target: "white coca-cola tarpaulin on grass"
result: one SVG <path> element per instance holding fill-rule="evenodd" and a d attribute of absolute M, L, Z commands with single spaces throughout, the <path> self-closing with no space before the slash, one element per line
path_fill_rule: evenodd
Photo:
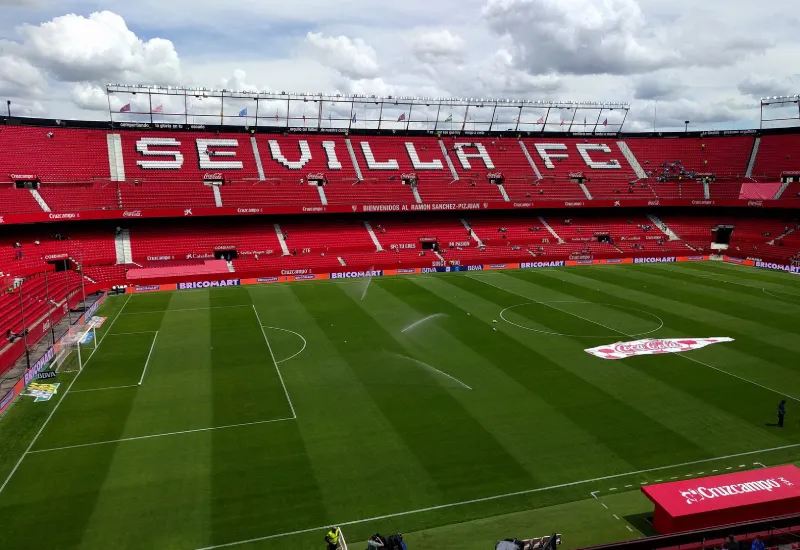
<path fill-rule="evenodd" d="M 663 339 L 645 339 L 628 342 L 623 342 L 586 349 L 586 352 L 603 359 L 622 359 L 638 355 L 652 355 L 670 353 L 678 353 L 702 348 L 714 344 L 735 341 L 728 337 L 710 337 L 708 338 L 685 338 Z"/>

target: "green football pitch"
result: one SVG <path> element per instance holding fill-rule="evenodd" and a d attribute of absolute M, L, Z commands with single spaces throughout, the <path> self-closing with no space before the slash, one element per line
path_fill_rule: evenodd
<path fill-rule="evenodd" d="M 341 525 L 350 549 L 363 550 L 370 534 L 402 532 L 410 549 L 491 550 L 498 539 L 562 534 L 566 548 L 649 535 L 646 518 L 652 507 L 639 491 L 643 484 L 800 461 L 800 277 L 717 263 L 478 272 L 240 287 L 119 296 L 108 300 L 99 313 L 108 319 L 97 332 L 98 344 L 80 374 L 58 374 L 59 393 L 47 403 L 23 396 L 0 423 L 0 549 L 321 549 L 327 525 Z M 606 360 L 585 353 L 585 348 L 653 337 L 676 338 L 729 337 L 735 340 L 688 352 Z M 787 427 L 772 427 L 780 399 L 788 399 Z"/>

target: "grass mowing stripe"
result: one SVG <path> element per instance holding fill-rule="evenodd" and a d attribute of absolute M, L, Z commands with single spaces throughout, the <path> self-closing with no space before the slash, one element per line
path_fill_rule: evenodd
<path fill-rule="evenodd" d="M 743 328 L 757 318 L 759 325 L 765 325 L 773 328 L 780 333 L 793 333 L 800 336 L 800 327 L 796 326 L 796 315 L 781 309 L 771 300 L 766 300 L 762 289 L 753 287 L 724 288 L 714 284 L 707 280 L 696 279 L 693 275 L 671 270 L 672 275 L 645 266 L 637 267 L 637 269 L 615 274 L 619 280 L 628 280 L 639 287 L 645 281 L 649 289 L 656 288 L 651 294 L 657 292 L 670 298 L 685 301 L 691 297 L 690 303 L 718 313 L 722 315 L 737 318 L 736 326 Z M 796 349 L 786 348 L 791 352 L 800 352 L 800 343 Z M 676 288 L 679 282 L 685 283 Z"/>
<path fill-rule="evenodd" d="M 631 468 L 642 468 L 652 465 L 652 458 L 644 449 L 660 445 L 672 449 L 676 462 L 714 455 L 667 424 L 652 412 L 652 406 L 644 407 L 626 400 L 626 392 L 620 390 L 620 386 L 608 380 L 608 375 L 593 366 L 592 357 L 583 352 L 584 343 L 571 338 L 521 335 L 521 331 L 500 331 L 502 353 L 488 349 L 483 354 L 481 344 L 473 344 L 476 350 L 528 389 L 535 398 L 547 401 L 553 409 L 571 421 L 575 426 L 591 436 L 594 441 L 583 443 L 588 454 L 612 454 Z M 497 309 L 517 302 L 513 295 L 505 290 L 485 285 L 468 277 L 447 280 L 436 286 L 453 285 L 497 304 Z M 562 436 L 546 435 L 565 448 L 571 448 L 571 438 L 567 433 Z M 482 341 L 477 334 L 463 334 L 468 341 Z M 570 478 L 583 474 L 578 463 L 575 472 Z M 464 323 L 459 323 L 454 330 L 460 331 Z M 446 290 L 440 290 L 441 295 L 452 294 Z M 638 434 L 635 438 L 620 434 Z M 584 451 L 575 451 L 582 456 Z"/>
<path fill-rule="evenodd" d="M 232 302 L 250 302 L 251 310 L 218 308 L 210 311 L 210 327 L 213 389 L 209 400 L 214 423 L 219 424 L 236 415 L 250 416 L 278 411 L 293 421 L 270 424 L 269 429 L 219 430 L 209 431 L 207 442 L 210 452 L 210 471 L 208 477 L 208 517 L 206 543 L 213 544 L 236 538 L 247 538 L 267 529 L 279 529 L 288 524 L 314 522 L 326 517 L 325 507 L 316 477 L 298 427 L 296 410 L 276 360 L 274 344 L 267 335 L 259 311 L 246 287 L 212 289 L 209 293 L 212 307 Z"/>
<path fill-rule="evenodd" d="M 343 527 L 393 518 L 419 514 L 450 508 L 504 499 L 517 496 L 549 491 L 562 488 L 592 483 L 676 468 L 681 468 L 706 463 L 783 450 L 798 448 L 800 444 L 793 444 L 784 446 L 711 458 L 671 465 L 657 467 L 566 483 L 491 496 L 418 509 L 388 514 L 367 518 L 342 522 L 332 522 L 323 526 L 282 533 L 204 547 L 195 550 L 215 550 L 275 539 L 288 537 L 327 529 L 332 525 Z"/>
<path fill-rule="evenodd" d="M 399 330 L 393 335 L 383 323 L 396 323 L 396 313 L 391 302 L 374 287 L 363 302 L 354 292 L 349 293 L 332 284 L 327 290 L 324 301 L 312 287 L 297 287 L 293 290 L 338 351 L 349 363 L 352 371 L 363 385 L 369 388 L 368 396 L 381 412 L 405 446 L 428 473 L 438 490 L 438 497 L 457 498 L 499 485 L 507 486 L 528 485 L 533 481 L 530 475 L 507 450 L 442 383 L 439 377 L 404 360 L 392 358 L 391 353 L 408 354 Z M 377 319 L 367 311 L 376 311 Z M 466 443 L 470 452 L 463 452 Z M 348 323 L 335 322 L 344 318 Z"/>
<path fill-rule="evenodd" d="M 659 395 L 654 395 L 657 414 L 654 419 L 663 419 L 678 433 L 685 434 L 713 455 L 719 449 L 729 450 L 738 433 L 749 433 L 756 446 L 768 446 L 777 440 L 790 438 L 792 434 L 765 430 L 763 423 L 766 414 L 763 408 L 765 402 L 772 402 L 774 393 L 746 383 L 733 376 L 723 376 L 713 369 L 689 368 L 693 362 L 680 359 L 681 354 L 668 354 L 638 357 L 623 361 L 608 362 L 583 354 L 592 361 L 593 369 L 601 369 L 608 374 L 598 377 L 598 384 L 615 384 L 631 393 L 630 402 L 644 405 L 648 399 L 642 397 L 653 391 L 654 384 L 646 382 L 647 378 L 661 382 L 665 390 L 676 393 L 671 402 L 664 402 Z M 690 318 L 655 309 L 659 304 L 646 294 L 637 302 L 638 294 L 609 282 L 600 283 L 587 276 L 601 277 L 600 273 L 583 271 L 581 275 L 573 272 L 567 281 L 555 276 L 542 277 L 537 275 L 509 277 L 523 281 L 533 278 L 539 285 L 547 284 L 551 290 L 584 299 L 644 307 L 641 302 L 647 302 L 652 311 L 658 312 L 667 322 L 669 326 L 689 326 L 694 324 Z M 638 372 L 641 387 L 631 386 L 628 380 L 632 375 L 625 372 Z M 718 348 L 717 353 L 739 354 L 734 348 Z M 730 395 L 748 396 L 743 400 L 731 400 Z M 678 334 L 664 336 L 683 337 L 686 329 L 682 329 Z M 682 404 L 679 409 L 670 404 L 678 402 Z M 651 408 L 645 409 L 645 414 L 651 415 Z M 701 435 L 707 430 L 714 435 Z M 606 292 L 599 292 L 598 287 L 604 288 Z M 715 333 L 713 326 L 708 332 Z"/>
<path fill-rule="evenodd" d="M 730 376 L 772 392 L 778 395 L 785 396 L 795 401 L 800 402 L 800 398 L 795 397 L 778 390 L 766 386 L 749 379 L 737 375 L 725 370 L 691 358 L 683 354 L 679 353 L 674 355 L 683 359 L 693 361 L 704 366 L 715 370 L 726 375 Z M 573 313 L 564 311 L 554 306 L 547 304 L 552 308 L 563 312 L 571 314 L 586 321 L 588 321 L 632 339 L 635 339 L 635 337 L 607 326 L 596 321 L 590 320 Z M 485 281 L 481 281 L 492 286 L 497 286 Z M 509 292 L 514 292 L 506 290 Z"/>
<path fill-rule="evenodd" d="M 749 309 L 733 306 L 728 310 L 719 308 L 720 303 L 713 294 L 675 292 L 674 287 L 657 284 L 649 284 L 650 279 L 643 281 L 641 277 L 653 277 L 645 272 L 627 271 L 613 274 L 596 271 L 590 272 L 564 274 L 565 278 L 552 276 L 551 279 L 566 282 L 570 280 L 585 281 L 597 281 L 607 289 L 627 287 L 631 297 L 637 292 L 642 292 L 649 297 L 656 296 L 674 304 L 680 304 L 681 318 L 690 322 L 681 321 L 681 327 L 695 321 L 703 322 L 708 327 L 702 327 L 702 331 L 718 331 L 721 327 L 726 336 L 734 337 L 741 343 L 745 343 L 748 350 L 757 350 L 759 357 L 785 369 L 800 373 L 800 365 L 787 359 L 800 352 L 800 341 L 789 327 L 797 324 L 792 316 L 785 317 L 784 325 L 776 325 L 769 320 L 776 316 L 769 312 L 763 312 L 757 308 Z M 765 326 L 775 329 L 771 331 L 764 331 Z M 629 280 L 629 285 L 620 284 Z M 638 277 L 632 273 L 641 273 Z M 680 337 L 687 333 L 682 331 Z"/>
<path fill-rule="evenodd" d="M 750 376 L 744 376 L 748 381 L 743 381 L 734 373 L 708 368 L 705 374 L 682 367 L 675 363 L 692 363 L 685 354 L 667 354 L 660 356 L 641 357 L 625 363 L 630 368 L 638 370 L 699 399 L 703 403 L 708 403 L 746 422 L 748 428 L 783 439 L 792 439 L 793 429 L 779 432 L 765 430 L 763 422 L 766 416 L 772 418 L 774 390 L 766 390 Z M 670 327 L 681 326 L 680 332 L 671 337 L 683 337 L 687 333 L 714 333 L 720 330 L 712 325 L 696 321 L 697 314 L 693 311 L 689 313 L 677 314 L 659 308 L 661 304 L 650 295 L 632 291 L 626 287 L 618 286 L 619 281 L 613 278 L 609 279 L 606 273 L 595 272 L 571 273 L 567 280 L 552 276 L 546 277 L 549 284 L 561 292 L 579 297 L 597 297 L 596 287 L 603 286 L 605 301 L 616 300 L 620 303 L 639 304 L 637 298 L 647 302 L 652 311 L 656 311 L 664 317 Z M 741 350 L 731 346 L 711 351 L 731 362 L 731 358 L 740 356 L 750 350 Z M 708 426 L 721 433 L 730 428 L 726 425 L 721 430 L 715 423 Z M 718 374 L 725 374 L 729 383 L 719 380 Z M 703 357 L 703 349 L 691 353 L 696 356 Z M 737 395 L 743 398 L 732 401 L 729 395 Z M 674 308 L 681 309 L 683 304 L 679 302 Z M 771 404 L 765 412 L 764 402 Z"/>
<path fill-rule="evenodd" d="M 18 469 L 27 454 L 29 453 L 43 431 L 54 415 L 76 381 L 84 371 L 86 366 L 95 354 L 106 337 L 110 332 L 114 324 L 130 300 L 130 295 L 112 321 L 95 348 L 87 359 L 83 364 L 83 368 L 73 379 L 62 397 L 53 409 L 40 428 L 27 448 L 3 483 L 0 487 L 0 495 L 2 493 Z"/>

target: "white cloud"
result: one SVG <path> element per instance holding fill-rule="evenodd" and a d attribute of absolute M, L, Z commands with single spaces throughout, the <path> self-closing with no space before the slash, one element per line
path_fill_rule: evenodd
<path fill-rule="evenodd" d="M 738 85 L 738 89 L 741 93 L 756 99 L 769 96 L 794 95 L 800 93 L 800 73 L 782 78 L 760 75 L 750 75 L 741 81 Z"/>
<path fill-rule="evenodd" d="M 635 86 L 634 95 L 634 99 L 647 100 L 670 100 L 679 98 L 687 87 L 685 83 L 678 77 L 674 74 L 667 72 L 658 72 L 648 74 L 638 78 L 634 82 Z"/>
<path fill-rule="evenodd" d="M 101 117 L 108 105 L 102 84 L 109 82 L 197 85 L 239 90 L 332 91 L 360 94 L 590 100 L 633 100 L 626 128 L 652 128 L 653 100 L 658 100 L 658 129 L 692 120 L 692 127 L 756 124 L 759 111 L 754 97 L 800 93 L 795 61 L 800 55 L 800 44 L 791 0 L 775 0 L 754 10 L 752 0 L 668 0 L 408 0 L 390 4 L 365 0 L 302 0 L 280 3 L 245 0 L 233 5 L 206 0 L 104 0 L 105 12 L 91 14 L 81 10 L 87 0 L 37 0 L 50 10 L 76 11 L 42 23 L 37 11 L 6 9 L 0 25 L 0 42 L 0 94 L 32 112 L 40 107 L 55 118 Z M 218 113 L 218 103 L 197 100 L 191 112 Z M 130 100 L 138 110 L 145 98 L 112 97 L 113 110 Z M 164 110 L 180 112 L 184 107 L 164 97 Z M 0 0 L 0 6 L 31 5 L 31 0 Z M 226 113 L 242 107 L 226 100 Z"/>
<path fill-rule="evenodd" d="M 587 0 L 560 1 L 556 0 L 488 0 L 483 14 L 494 32 L 509 36 L 519 57 L 519 64 L 534 73 L 555 71 L 574 74 L 629 74 L 657 69 L 675 63 L 680 57 L 679 52 L 659 47 L 645 34 L 648 24 L 637 0 L 606 0 L 602 2 Z"/>
<path fill-rule="evenodd" d="M 247 73 L 243 70 L 239 69 L 235 69 L 231 78 L 223 78 L 221 81 L 221 85 L 223 89 L 252 92 L 266 91 L 269 88 L 265 86 L 258 86 L 252 83 L 247 82 Z"/>
<path fill-rule="evenodd" d="M 14 55 L 7 54 L 5 55 L 0 55 L 0 94 L 16 97 L 19 95 L 30 95 L 37 96 L 43 94 L 47 87 L 47 81 L 41 71 L 25 59 Z"/>
<path fill-rule="evenodd" d="M 105 89 L 97 85 L 86 83 L 81 83 L 73 86 L 70 93 L 71 98 L 75 105 L 82 109 L 93 111 L 107 111 L 109 107 L 108 100 Z"/>
<path fill-rule="evenodd" d="M 448 29 L 420 30 L 413 34 L 410 39 L 412 44 L 411 50 L 419 59 L 428 60 L 439 58 L 458 57 L 464 53 L 466 45 L 464 40 L 459 36 L 455 34 Z"/>
<path fill-rule="evenodd" d="M 91 13 L 88 18 L 73 14 L 64 15 L 36 26 L 24 25 L 18 29 L 23 41 L 15 45 L 18 51 L 59 80 L 65 82 L 104 81 L 141 82 L 166 85 L 180 83 L 183 78 L 180 67 L 180 59 L 171 41 L 159 38 L 143 40 L 130 30 L 121 16 L 108 11 Z"/>
<path fill-rule="evenodd" d="M 349 78 L 359 79 L 364 78 L 373 78 L 378 76 L 379 66 L 375 50 L 363 40 L 359 38 L 352 39 L 347 36 L 326 36 L 321 33 L 309 32 L 306 36 L 306 42 L 319 57 L 322 62 Z"/>

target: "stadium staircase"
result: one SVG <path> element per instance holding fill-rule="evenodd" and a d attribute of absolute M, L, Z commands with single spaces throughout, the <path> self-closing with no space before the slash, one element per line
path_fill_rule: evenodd
<path fill-rule="evenodd" d="M 132 263 L 133 259 L 132 255 L 129 229 L 120 229 L 116 234 L 114 239 L 115 243 L 116 263 L 118 265 L 123 265 Z"/>
<path fill-rule="evenodd" d="M 120 134 L 116 133 L 107 134 L 107 148 L 109 164 L 110 180 L 116 182 L 125 181 L 125 166 L 123 160 L 124 158 Z"/>
<path fill-rule="evenodd" d="M 543 217 L 539 216 L 538 219 L 551 235 L 556 238 L 557 242 L 561 244 L 565 242 L 559 235 L 548 223 Z"/>
<path fill-rule="evenodd" d="M 745 175 L 745 177 L 749 179 L 752 178 L 753 171 L 758 154 L 761 142 L 761 137 L 756 137 L 753 146 Z"/>
<path fill-rule="evenodd" d="M 384 250 L 379 241 L 377 236 L 374 231 L 369 221 L 364 221 L 364 225 L 371 239 L 375 245 L 376 251 L 380 252 Z"/>
<path fill-rule="evenodd" d="M 636 157 L 630 149 L 625 141 L 618 141 L 617 146 L 635 173 L 638 179 L 646 179 L 648 176 Z"/>
<path fill-rule="evenodd" d="M 281 249 L 284 256 L 288 256 L 291 254 L 287 245 L 285 237 L 285 234 L 278 223 L 275 223 L 274 226 L 275 233 Z"/>
<path fill-rule="evenodd" d="M 462 218 L 460 221 L 464 227 L 467 231 L 470 237 L 476 242 L 477 246 L 483 246 L 483 242 L 481 240 L 472 228 L 468 221 Z"/>
<path fill-rule="evenodd" d="M 259 182 L 266 179 L 261 156 L 257 142 L 255 136 L 251 136 L 250 141 L 253 152 L 257 170 Z"/>
<path fill-rule="evenodd" d="M 681 238 L 673 231 L 657 216 L 652 214 L 648 214 L 647 216 L 650 221 L 669 238 L 670 241 L 677 241 Z"/>
<path fill-rule="evenodd" d="M 37 189 L 29 189 L 30 193 L 39 205 L 43 211 L 48 212 L 52 211 L 49 206 L 40 194 Z"/>
<path fill-rule="evenodd" d="M 779 188 L 776 192 L 773 198 L 774 199 L 779 199 L 783 197 L 783 195 L 791 184 L 791 182 L 785 181 L 783 182 L 782 182 Z"/>
<path fill-rule="evenodd" d="M 216 207 L 220 207 L 224 206 L 223 203 L 219 187 L 218 185 L 210 185 L 211 188 L 214 196 L 214 199 Z"/>

